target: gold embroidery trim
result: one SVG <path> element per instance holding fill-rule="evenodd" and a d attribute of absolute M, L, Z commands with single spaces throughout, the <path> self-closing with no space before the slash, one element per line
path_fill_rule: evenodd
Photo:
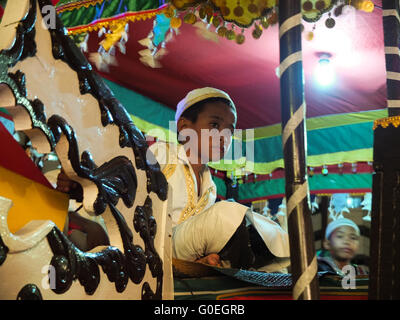
<path fill-rule="evenodd" d="M 66 11 L 74 11 L 72 10 L 83 8 L 81 7 L 89 8 L 90 6 L 94 6 L 103 2 L 105 1 L 103 0 L 88 0 L 84 1 L 80 1 L 79 3 L 68 3 L 56 8 L 57 13 L 60 13 Z"/>
<path fill-rule="evenodd" d="M 166 145 L 166 154 L 167 152 L 166 158 L 167 162 L 166 160 L 167 165 L 162 169 L 162 172 L 167 180 L 173 175 L 175 171 L 177 166 L 176 163 L 170 163 L 170 147 L 168 143 Z"/>
<path fill-rule="evenodd" d="M 389 117 L 381 119 L 378 119 L 374 121 L 373 130 L 374 130 L 378 127 L 387 128 L 390 124 L 394 126 L 396 128 L 400 126 L 400 116 L 392 116 L 394 117 Z"/>
<path fill-rule="evenodd" d="M 179 224 L 183 222 L 189 218 L 199 213 L 204 209 L 207 204 L 209 200 L 210 193 L 213 191 L 213 187 L 211 187 L 204 193 L 196 205 L 196 198 L 194 184 L 194 180 L 190 172 L 189 166 L 185 165 L 184 167 L 184 171 L 187 190 L 188 196 L 188 203 L 181 213 L 178 223 Z"/>
<path fill-rule="evenodd" d="M 176 164 L 168 164 L 162 171 L 162 172 L 167 180 L 173 175 L 176 169 Z"/>
<path fill-rule="evenodd" d="M 184 165 L 184 172 L 186 185 L 188 200 L 188 202 L 186 206 L 181 213 L 179 219 L 178 224 L 182 223 L 184 221 L 192 215 L 195 207 L 195 198 L 194 181 L 192 176 L 191 175 L 189 167 L 190 166 Z"/>

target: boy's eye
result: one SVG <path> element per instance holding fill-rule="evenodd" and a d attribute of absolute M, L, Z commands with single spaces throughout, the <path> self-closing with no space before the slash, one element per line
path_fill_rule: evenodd
<path fill-rule="evenodd" d="M 210 124 L 212 128 L 214 128 L 218 129 L 219 128 L 219 124 L 217 123 L 212 123 Z"/>

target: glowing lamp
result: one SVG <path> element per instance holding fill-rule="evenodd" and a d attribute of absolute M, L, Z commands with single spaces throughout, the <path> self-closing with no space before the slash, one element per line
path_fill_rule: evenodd
<path fill-rule="evenodd" d="M 319 61 L 317 67 L 315 71 L 315 78 L 318 84 L 322 86 L 328 86 L 332 84 L 334 82 L 335 78 L 335 73 L 332 65 L 330 59 L 326 57 L 323 57 L 319 59 Z"/>

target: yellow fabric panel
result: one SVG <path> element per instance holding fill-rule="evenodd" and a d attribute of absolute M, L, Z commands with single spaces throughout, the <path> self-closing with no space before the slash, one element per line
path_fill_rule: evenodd
<path fill-rule="evenodd" d="M 7 221 L 10 232 L 14 233 L 32 220 L 50 220 L 54 222 L 60 230 L 63 230 L 68 212 L 69 198 L 67 194 L 51 189 L 4 168 L 0 166 L 0 196 L 13 200 L 13 205 L 8 213 Z"/>

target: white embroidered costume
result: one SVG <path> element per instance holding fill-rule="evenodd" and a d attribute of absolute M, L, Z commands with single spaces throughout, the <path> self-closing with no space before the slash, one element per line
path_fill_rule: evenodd
<path fill-rule="evenodd" d="M 172 189 L 168 199 L 172 199 L 172 210 L 171 214 L 173 226 L 173 258 L 189 261 L 193 261 L 208 254 L 220 252 L 235 232 L 246 216 L 248 222 L 252 224 L 258 232 L 273 255 L 279 258 L 289 258 L 289 245 L 288 234 L 277 224 L 268 218 L 252 211 L 247 207 L 236 202 L 224 201 L 216 202 L 216 188 L 207 165 L 200 176 L 201 182 L 201 189 L 199 194 L 194 172 L 189 162 L 183 146 L 161 142 L 157 142 L 150 147 Z M 289 259 L 285 259 L 285 264 L 280 263 L 276 270 L 265 270 L 271 272 L 288 266 Z"/>

